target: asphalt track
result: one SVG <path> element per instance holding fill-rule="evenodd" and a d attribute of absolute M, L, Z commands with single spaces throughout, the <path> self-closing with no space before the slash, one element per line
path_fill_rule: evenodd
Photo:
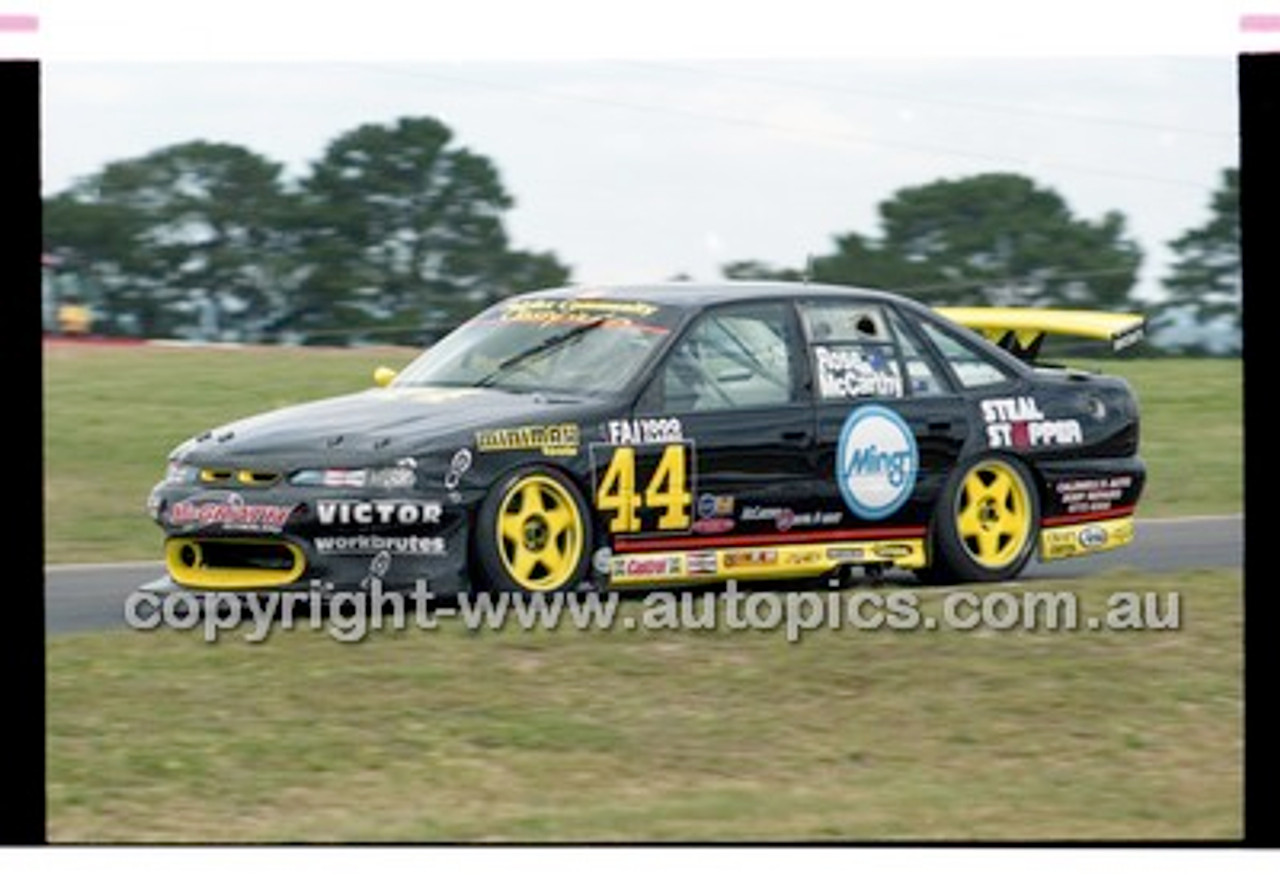
<path fill-rule="evenodd" d="M 1169 573 L 1198 568 L 1244 567 L 1244 518 L 1239 515 L 1139 520 L 1135 542 L 1127 548 L 1091 556 L 1048 563 L 1031 562 L 1017 583 L 1078 577 L 1120 568 Z M 124 600 L 141 585 L 164 575 L 161 562 L 139 562 L 91 565 L 45 566 L 45 629 L 48 635 L 85 631 L 125 629 Z"/>

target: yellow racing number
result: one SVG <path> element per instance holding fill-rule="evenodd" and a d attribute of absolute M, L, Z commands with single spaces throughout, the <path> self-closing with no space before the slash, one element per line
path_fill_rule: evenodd
<path fill-rule="evenodd" d="M 597 489 L 596 506 L 601 513 L 615 513 L 609 524 L 610 531 L 616 533 L 633 533 L 641 531 L 642 521 L 639 511 L 645 508 L 660 510 L 657 526 L 660 531 L 689 528 L 692 497 L 687 484 L 687 451 L 682 444 L 666 445 L 642 495 L 636 491 L 636 454 L 633 446 L 617 446 Z"/>
<path fill-rule="evenodd" d="M 686 450 L 680 445 L 669 445 L 664 450 L 662 457 L 645 490 L 645 506 L 663 509 L 657 524 L 660 530 L 684 529 L 690 525 L 689 507 L 692 499 L 686 484 Z"/>
<path fill-rule="evenodd" d="M 607 469 L 599 484 L 596 497 L 596 508 L 604 513 L 617 513 L 610 522 L 610 531 L 616 533 L 636 532 L 640 530 L 641 522 L 637 512 L 642 505 L 642 497 L 635 493 L 635 453 L 633 447 L 619 447 L 615 451 Z"/>

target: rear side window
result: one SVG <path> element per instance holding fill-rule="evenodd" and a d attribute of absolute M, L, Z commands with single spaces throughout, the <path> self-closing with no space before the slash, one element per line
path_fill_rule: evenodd
<path fill-rule="evenodd" d="M 883 308 L 873 304 L 857 302 L 825 302 L 803 304 L 800 309 L 809 343 L 817 394 L 822 401 L 834 401 L 864 398 L 899 398 L 906 394 L 899 352 Z"/>
<path fill-rule="evenodd" d="M 931 357 L 916 336 L 899 318 L 893 315 L 890 319 L 890 324 L 896 336 L 902 352 L 903 364 L 906 374 L 910 396 L 927 396 L 942 395 L 950 392 L 950 386 L 945 377 L 935 365 L 935 360 Z"/>
<path fill-rule="evenodd" d="M 968 345 L 929 321 L 921 321 L 920 327 L 942 355 L 963 387 L 974 388 L 999 383 L 1009 379 L 1009 374 L 999 366 Z"/>

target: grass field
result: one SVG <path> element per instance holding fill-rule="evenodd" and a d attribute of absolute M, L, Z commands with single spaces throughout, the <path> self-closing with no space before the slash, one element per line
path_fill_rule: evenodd
<path fill-rule="evenodd" d="M 242 349 L 55 347 L 43 352 L 46 563 L 155 559 L 161 550 L 160 534 L 142 510 L 146 495 L 161 473 L 167 452 L 186 437 L 239 417 L 303 400 L 351 391 L 370 385 L 372 368 L 382 363 L 400 367 L 413 356 L 412 350 Z M 1091 362 L 1129 378 L 1138 391 L 1143 411 L 1143 454 L 1149 465 L 1150 483 L 1139 515 L 1158 516 L 1236 512 L 1242 510 L 1242 362 L 1234 360 L 1168 360 Z"/>
<path fill-rule="evenodd" d="M 1176 576 L 1119 574 L 1072 582 L 1083 616 L 1103 613 L 1106 593 L 1118 590 L 1181 594 L 1181 629 L 1120 632 L 821 630 L 789 645 L 781 632 L 464 631 L 457 627 L 374 633 L 359 644 L 341 644 L 319 629 L 278 630 L 262 645 L 234 635 L 206 645 L 197 632 L 121 632 L 52 637 L 48 642 L 48 831 L 53 841 L 592 841 L 1233 839 L 1242 835 L 1241 573 L 1219 569 Z M 931 591 L 924 612 L 937 616 L 939 591 Z"/>

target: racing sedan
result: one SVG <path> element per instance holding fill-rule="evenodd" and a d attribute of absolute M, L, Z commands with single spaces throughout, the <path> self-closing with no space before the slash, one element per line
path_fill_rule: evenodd
<path fill-rule="evenodd" d="M 738 283 L 549 289 L 506 299 L 459 327 L 398 372 L 379 368 L 371 389 L 229 422 L 179 444 L 147 503 L 163 534 L 169 591 L 355 590 L 376 580 L 387 590 L 542 592 L 779 579 L 850 580 L 853 570 L 908 569 L 938 583 L 1012 580 L 1032 558 L 1052 560 L 1101 552 L 1130 543 L 1146 470 L 1139 454 L 1139 408 L 1130 385 L 1117 377 L 1034 364 L 1045 335 L 1061 333 L 1106 339 L 1119 349 L 1143 335 L 1141 316 L 1062 310 L 963 308 L 939 311 L 890 293 L 815 283 Z"/>

